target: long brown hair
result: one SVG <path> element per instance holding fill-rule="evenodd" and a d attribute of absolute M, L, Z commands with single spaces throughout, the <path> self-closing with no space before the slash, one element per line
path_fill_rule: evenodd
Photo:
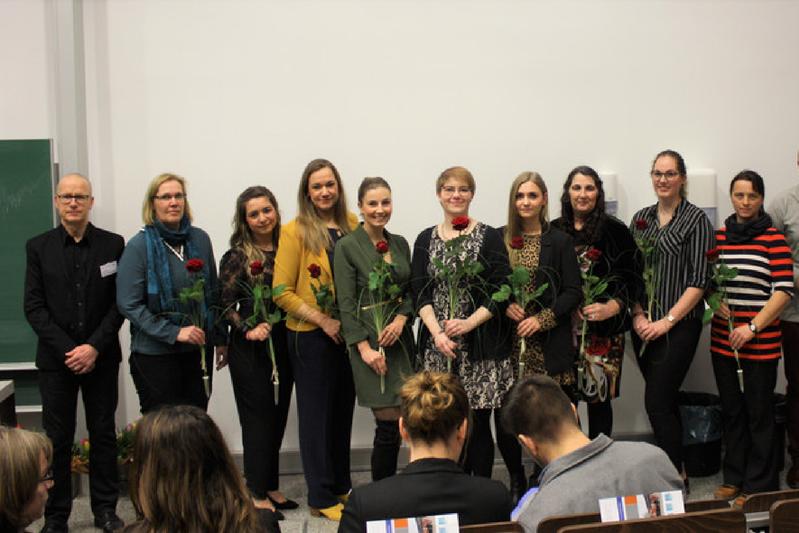
<path fill-rule="evenodd" d="M 258 198 L 266 198 L 272 205 L 276 213 L 276 224 L 272 233 L 272 244 L 275 250 L 277 249 L 281 224 L 281 219 L 278 204 L 274 195 L 268 188 L 261 186 L 250 186 L 237 197 L 235 213 L 233 219 L 233 233 L 230 238 L 230 248 L 239 248 L 244 251 L 249 263 L 257 260 L 264 261 L 264 254 L 253 244 L 252 233 L 247 221 L 246 205 L 248 201 Z"/>
<path fill-rule="evenodd" d="M 164 407 L 144 416 L 136 428 L 131 479 L 131 498 L 137 513 L 143 517 L 142 530 L 154 533 L 183 531 L 199 533 L 258 532 L 258 520 L 254 506 L 218 427 L 205 412 L 195 406 L 177 405 Z"/>
<path fill-rule="evenodd" d="M 351 229 L 349 223 L 346 197 L 339 173 L 334 164 L 325 159 L 315 159 L 306 166 L 303 172 L 299 186 L 297 198 L 298 202 L 298 214 L 297 219 L 305 248 L 316 254 L 331 248 L 332 242 L 325 223 L 319 216 L 315 207 L 310 198 L 308 190 L 310 175 L 324 168 L 329 168 L 333 174 L 337 184 L 338 192 L 338 198 L 333 209 L 334 213 L 333 218 L 343 235 L 350 233 Z"/>
<path fill-rule="evenodd" d="M 542 231 L 546 231 L 548 224 L 548 205 L 549 203 L 546 184 L 539 173 L 532 171 L 526 171 L 519 174 L 513 181 L 510 189 L 508 209 L 508 219 L 504 239 L 505 245 L 509 252 L 512 265 L 516 263 L 516 250 L 513 250 L 510 246 L 511 239 L 515 236 L 520 236 L 522 232 L 522 223 L 515 205 L 516 199 L 516 195 L 521 185 L 527 182 L 532 182 L 541 189 L 542 194 L 547 195 L 547 202 L 542 208 L 539 215 Z"/>

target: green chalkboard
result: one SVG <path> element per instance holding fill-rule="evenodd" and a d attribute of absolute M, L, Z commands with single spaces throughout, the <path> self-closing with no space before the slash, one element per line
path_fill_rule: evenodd
<path fill-rule="evenodd" d="M 54 227 L 53 197 L 54 181 L 51 140 L 1 140 L 0 145 L 0 367 L 21 363 L 32 363 L 35 359 L 36 337 L 24 317 L 23 299 L 26 260 L 25 244 L 28 239 Z"/>

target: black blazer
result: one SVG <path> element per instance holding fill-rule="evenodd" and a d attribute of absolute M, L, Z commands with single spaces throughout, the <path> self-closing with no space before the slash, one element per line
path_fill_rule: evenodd
<path fill-rule="evenodd" d="M 572 369 L 577 356 L 577 351 L 574 347 L 571 328 L 571 314 L 579 305 L 582 300 L 582 281 L 572 238 L 562 231 L 550 226 L 541 234 L 541 248 L 538 268 L 536 272 L 536 287 L 548 282 L 548 288 L 539 299 L 542 307 L 551 309 L 554 313 L 557 325 L 550 330 L 540 333 L 544 356 L 545 367 L 548 374 L 555 375 Z M 502 227 L 503 234 L 506 227 Z"/>
<path fill-rule="evenodd" d="M 492 318 L 466 335 L 466 341 L 469 348 L 469 357 L 474 360 L 489 359 L 505 359 L 510 355 L 511 327 L 504 314 L 508 303 L 499 303 L 492 300 L 491 295 L 504 283 L 511 272 L 507 251 L 504 245 L 501 234 L 496 228 L 486 225 L 484 240 L 479 251 L 478 260 L 483 266 L 483 270 L 478 276 L 481 280 L 470 287 L 470 298 L 474 305 L 470 313 L 482 305 L 492 313 Z M 430 263 L 429 247 L 435 225 L 422 231 L 415 241 L 413 250 L 411 288 L 413 292 L 417 312 L 424 306 L 433 303 L 433 282 L 428 275 L 428 267 Z M 422 352 L 430 335 L 423 322 L 419 328 L 417 348 Z"/>
<path fill-rule="evenodd" d="M 600 299 L 606 301 L 612 298 L 620 300 L 622 304 L 621 313 L 602 322 L 589 322 L 589 331 L 603 337 L 623 333 L 631 329 L 631 318 L 629 309 L 643 289 L 642 276 L 636 261 L 637 247 L 630 231 L 626 225 L 612 216 L 608 216 L 602 224 L 599 238 L 590 245 L 602 251 L 602 258 L 595 264 L 593 273 L 600 277 L 609 276 L 608 287 L 605 298 Z M 555 227 L 562 228 L 569 222 L 562 217 L 551 222 Z"/>
<path fill-rule="evenodd" d="M 366 521 L 387 519 L 418 517 L 442 514 L 457 513 L 460 525 L 487 523 L 509 520 L 512 507 L 510 496 L 504 485 L 500 482 L 480 477 L 468 475 L 452 460 L 431 458 L 413 461 L 399 474 L 352 490 L 338 529 L 339 533 L 366 532 Z"/>
<path fill-rule="evenodd" d="M 31 239 L 26 244 L 27 261 L 24 300 L 24 309 L 27 320 L 38 337 L 36 365 L 41 370 L 54 370 L 65 369 L 65 354 L 80 344 L 88 343 L 98 350 L 97 366 L 109 364 L 117 364 L 122 360 L 118 332 L 124 319 L 118 311 L 116 304 L 116 271 L 109 273 L 110 267 L 105 267 L 105 276 L 101 275 L 101 266 L 118 262 L 124 247 L 124 240 L 121 236 L 95 227 L 89 223 L 87 234 L 89 270 L 85 286 L 86 295 L 85 338 L 76 337 L 77 306 L 76 295 L 69 281 L 64 260 L 64 240 L 65 230 L 60 226 Z"/>

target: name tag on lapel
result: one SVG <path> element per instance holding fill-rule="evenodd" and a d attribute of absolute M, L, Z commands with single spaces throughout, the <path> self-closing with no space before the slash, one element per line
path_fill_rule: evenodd
<path fill-rule="evenodd" d="M 107 263 L 100 266 L 100 273 L 102 278 L 104 278 L 114 274 L 117 272 L 117 261 L 112 261 Z"/>

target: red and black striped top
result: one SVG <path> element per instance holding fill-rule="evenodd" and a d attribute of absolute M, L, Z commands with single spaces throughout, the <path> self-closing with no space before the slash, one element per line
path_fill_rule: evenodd
<path fill-rule="evenodd" d="M 774 291 L 783 291 L 792 296 L 794 291 L 793 274 L 793 262 L 790 250 L 783 235 L 773 227 L 746 243 L 727 244 L 726 227 L 716 230 L 717 245 L 720 249 L 720 261 L 724 262 L 727 266 L 737 268 L 739 274 L 726 285 L 727 296 L 736 327 L 748 324 L 764 306 Z M 780 322 L 778 318 L 767 326 L 760 329 L 752 340 L 738 350 L 739 358 L 753 360 L 769 360 L 778 359 L 781 355 L 781 343 Z M 730 346 L 727 321 L 714 315 L 711 328 L 711 352 L 717 355 L 735 356 Z"/>

